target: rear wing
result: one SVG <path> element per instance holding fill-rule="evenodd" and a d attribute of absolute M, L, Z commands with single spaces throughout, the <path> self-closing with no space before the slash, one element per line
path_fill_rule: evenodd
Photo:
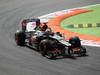
<path fill-rule="evenodd" d="M 24 31 L 25 32 L 27 28 L 26 29 L 27 25 L 30 25 L 29 23 L 32 23 L 30 24 L 37 27 L 38 26 L 40 25 L 40 19 L 36 18 L 32 18 L 34 19 L 24 19 L 21 23 L 22 27 L 22 31 Z"/>

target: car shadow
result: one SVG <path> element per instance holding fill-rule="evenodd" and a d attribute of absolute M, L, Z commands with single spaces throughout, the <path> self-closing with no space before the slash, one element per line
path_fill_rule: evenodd
<path fill-rule="evenodd" d="M 49 59 L 51 60 L 55 60 L 66 59 L 70 59 L 75 60 L 79 57 L 88 57 L 89 55 L 88 54 L 82 55 L 78 55 L 72 56 L 65 54 L 67 55 L 61 56 L 59 56 L 55 58 Z M 32 47 L 25 45 L 27 46 L 23 46 L 29 48 L 31 50 L 35 51 L 39 53 L 40 51 L 34 47 L 33 49 Z M 46 58 L 46 57 L 45 56 L 45 58 Z M 47 57 L 47 59 L 48 59 L 48 58 Z"/>
<path fill-rule="evenodd" d="M 78 56 L 73 56 L 67 55 L 55 58 L 49 60 L 55 60 L 66 59 L 70 59 L 75 60 L 79 57 L 86 57 L 90 56 L 86 54 L 84 55 L 79 56 L 77 55 Z"/>

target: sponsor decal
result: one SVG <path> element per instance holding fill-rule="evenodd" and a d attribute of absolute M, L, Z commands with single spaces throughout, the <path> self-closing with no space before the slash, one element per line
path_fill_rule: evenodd
<path fill-rule="evenodd" d="M 28 31 L 34 31 L 34 30 L 36 26 L 36 22 L 29 22 L 28 24 L 27 22 L 26 29 Z"/>

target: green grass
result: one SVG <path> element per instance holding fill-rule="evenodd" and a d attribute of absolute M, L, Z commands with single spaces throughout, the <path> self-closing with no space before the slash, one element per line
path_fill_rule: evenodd
<path fill-rule="evenodd" d="M 67 30 L 71 30 L 70 31 L 82 34 L 94 36 L 100 37 L 100 27 L 84 28 L 68 28 L 67 25 L 76 24 L 88 24 L 88 23 L 92 24 L 96 23 L 100 23 L 100 5 L 92 7 L 88 8 L 84 8 L 87 9 L 92 10 L 92 12 L 89 12 L 77 15 L 73 16 L 62 21 L 60 25 L 62 25 L 60 26 Z"/>

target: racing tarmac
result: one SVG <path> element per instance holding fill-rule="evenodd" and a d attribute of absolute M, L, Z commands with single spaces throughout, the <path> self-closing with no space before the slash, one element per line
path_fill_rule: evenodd
<path fill-rule="evenodd" d="M 88 56 L 82 57 L 78 57 L 75 59 L 68 58 L 64 58 L 56 60 L 50 60 L 43 57 L 37 52 L 33 50 L 26 47 L 20 47 L 15 44 L 14 38 L 14 34 L 17 29 L 20 28 L 20 21 L 25 18 L 29 18 L 36 17 L 46 14 L 54 12 L 60 10 L 72 8 L 83 6 L 85 6 L 99 3 L 100 5 L 100 0 L 8 0 L 0 0 L 0 75 L 99 75 L 100 73 L 100 48 L 98 47 L 90 47 L 86 46 L 88 54 Z"/>

